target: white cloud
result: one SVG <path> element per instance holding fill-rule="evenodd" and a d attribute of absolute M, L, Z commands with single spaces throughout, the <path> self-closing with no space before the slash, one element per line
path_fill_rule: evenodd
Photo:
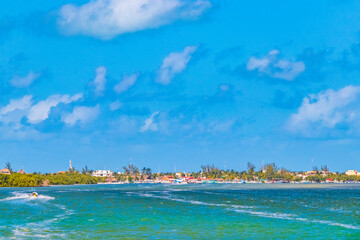
<path fill-rule="evenodd" d="M 110 123 L 111 134 L 115 134 L 119 137 L 120 136 L 126 137 L 127 136 L 135 135 L 138 131 L 140 124 L 136 118 L 128 116 L 129 115 L 122 115 L 116 120 Z"/>
<path fill-rule="evenodd" d="M 68 125 L 70 126 L 74 126 L 75 124 L 79 122 L 82 124 L 90 122 L 95 120 L 99 114 L 100 113 L 100 109 L 99 105 L 97 105 L 93 107 L 80 106 L 76 106 L 71 113 L 64 115 L 62 120 Z"/>
<path fill-rule="evenodd" d="M 154 121 L 155 117 L 159 114 L 158 110 L 157 112 L 154 112 L 149 118 L 145 120 L 144 124 L 141 128 L 140 131 L 143 132 L 150 130 L 155 131 L 159 130 L 158 129 L 156 122 L 155 124 Z"/>
<path fill-rule="evenodd" d="M 288 126 L 290 131 L 307 131 L 309 127 L 315 126 L 317 128 L 334 128 L 338 123 L 350 122 L 354 120 L 354 116 L 359 109 L 356 109 L 349 107 L 351 103 L 355 102 L 360 94 L 360 86 L 347 86 L 337 91 L 329 89 L 316 95 L 314 94 L 304 98 L 302 104 L 299 108 L 297 113 L 293 114 L 290 119 Z"/>
<path fill-rule="evenodd" d="M 121 93 L 127 91 L 130 87 L 134 85 L 138 77 L 138 74 L 132 74 L 134 75 L 126 76 L 124 77 L 122 81 L 117 84 L 114 88 L 114 91 L 117 93 Z"/>
<path fill-rule="evenodd" d="M 94 87 L 94 92 L 96 96 L 101 96 L 105 90 L 107 79 L 106 80 L 106 75 L 107 71 L 105 67 L 101 66 L 96 69 L 96 76 L 93 82 L 89 83 Z"/>
<path fill-rule="evenodd" d="M 32 104 L 32 96 L 30 95 L 25 95 L 23 98 L 19 99 L 14 99 L 10 100 L 9 104 L 5 106 L 0 109 L 0 115 L 4 115 L 10 112 L 12 112 L 16 110 L 25 110 L 30 108 Z"/>
<path fill-rule="evenodd" d="M 249 60 L 247 64 L 247 71 L 256 71 L 261 74 L 267 75 L 273 78 L 283 79 L 289 81 L 293 80 L 295 78 L 300 74 L 305 71 L 305 64 L 300 61 L 292 61 L 281 59 L 277 56 L 281 53 L 277 49 L 270 51 L 267 55 L 262 58 L 252 57 Z"/>
<path fill-rule="evenodd" d="M 77 94 L 71 97 L 72 96 L 66 95 L 60 95 L 56 94 L 49 97 L 45 100 L 39 102 L 31 107 L 31 108 L 28 115 L 28 121 L 33 124 L 35 124 L 47 119 L 51 110 L 51 108 L 56 106 L 61 103 L 69 104 L 69 103 L 77 101 L 82 98 L 82 94 Z"/>
<path fill-rule="evenodd" d="M 19 124 L 21 120 L 21 119 L 28 114 L 28 112 L 31 107 L 33 103 L 31 95 L 25 95 L 23 98 L 10 100 L 9 104 L 5 106 L 0 109 L 0 121 L 6 123 L 14 123 L 17 128 L 21 126 Z"/>
<path fill-rule="evenodd" d="M 25 76 L 21 76 L 17 75 L 13 77 L 10 81 L 10 84 L 15 87 L 21 88 L 30 86 L 34 81 L 35 80 L 41 75 L 37 73 L 35 73 L 32 71 L 31 71 Z"/>
<path fill-rule="evenodd" d="M 234 124 L 235 126 L 236 120 L 234 119 L 230 119 L 232 120 L 213 121 L 210 122 L 207 127 L 207 131 L 213 134 L 219 133 L 223 133 L 228 131 L 233 128 Z"/>
<path fill-rule="evenodd" d="M 30 126 L 26 126 L 18 125 L 16 127 L 12 126 L 0 126 L 0 139 L 9 141 L 10 140 L 17 140 L 15 141 L 22 140 L 43 140 L 48 138 L 52 135 L 48 133 L 41 133 L 35 129 Z"/>
<path fill-rule="evenodd" d="M 197 47 L 191 46 L 185 48 L 183 52 L 174 52 L 169 54 L 163 61 L 162 65 L 158 71 L 158 75 L 156 79 L 157 82 L 165 85 L 170 83 L 173 77 L 177 74 L 185 70 L 189 61 L 190 61 L 192 54 L 196 51 Z"/>
<path fill-rule="evenodd" d="M 221 86 L 220 84 L 220 90 L 226 92 L 224 91 L 228 91 L 230 88 L 230 86 L 226 84 L 222 84 Z"/>
<path fill-rule="evenodd" d="M 110 103 L 110 109 L 111 111 L 115 111 L 119 109 L 123 104 L 118 100 L 115 101 Z"/>
<path fill-rule="evenodd" d="M 203 0 L 190 1 L 180 0 L 93 0 L 83 5 L 77 6 L 71 4 L 65 5 L 60 9 L 58 24 L 63 33 L 69 35 L 74 35 L 78 34 L 96 37 L 104 40 L 113 38 L 120 34 L 138 31 L 151 28 L 156 28 L 173 22 L 179 19 L 191 19 L 199 16 L 207 9 L 211 7 L 211 2 Z"/>

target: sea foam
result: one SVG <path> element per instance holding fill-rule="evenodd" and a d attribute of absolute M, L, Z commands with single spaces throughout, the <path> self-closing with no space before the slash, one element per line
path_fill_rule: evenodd
<path fill-rule="evenodd" d="M 55 198 L 50 196 L 44 195 L 40 195 L 37 197 L 32 197 L 31 198 L 30 193 L 18 192 L 13 192 L 12 194 L 15 196 L 8 197 L 0 200 L 1 201 L 5 201 L 22 200 L 40 200 L 45 201 L 50 200 L 54 200 Z"/>
<path fill-rule="evenodd" d="M 246 206 L 229 204 L 221 203 L 211 203 L 194 200 L 183 199 L 174 197 L 169 195 L 164 196 L 160 195 L 154 195 L 150 193 L 137 193 L 133 195 L 162 199 L 173 201 L 187 203 L 195 205 L 214 206 L 221 207 L 225 207 L 226 210 L 244 214 L 247 214 L 260 217 L 297 221 L 302 221 L 308 223 L 315 223 L 324 224 L 330 226 L 335 226 L 342 227 L 347 229 L 360 230 L 360 226 L 353 225 L 340 223 L 326 220 L 322 220 L 302 218 L 294 214 L 281 213 L 277 212 L 266 212 L 250 210 L 255 206 Z"/>

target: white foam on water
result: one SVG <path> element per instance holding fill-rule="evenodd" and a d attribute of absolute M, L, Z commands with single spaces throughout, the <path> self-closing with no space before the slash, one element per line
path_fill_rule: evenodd
<path fill-rule="evenodd" d="M 325 220 L 311 220 L 311 222 L 315 223 L 319 223 L 328 225 L 333 226 L 338 226 L 343 227 L 349 229 L 360 230 L 360 226 L 357 226 L 349 224 L 345 224 L 331 221 Z"/>
<path fill-rule="evenodd" d="M 220 193 L 214 192 L 202 191 L 198 191 L 198 193 L 203 193 L 213 195 L 223 195 Z"/>
<path fill-rule="evenodd" d="M 238 208 L 249 209 L 257 208 L 255 206 L 241 205 L 228 205 L 234 208 Z"/>
<path fill-rule="evenodd" d="M 219 203 L 221 204 L 210 203 L 194 200 L 188 200 L 184 199 L 176 198 L 169 196 L 154 195 L 150 193 L 137 193 L 134 195 L 163 199 L 174 201 L 188 203 L 196 205 L 213 206 L 223 207 L 227 207 L 226 210 L 246 214 L 254 215 L 254 216 L 270 218 L 276 219 L 280 219 L 296 221 L 301 221 L 309 223 L 316 223 L 325 224 L 331 226 L 337 226 L 342 227 L 347 229 L 360 230 L 360 226 L 353 225 L 324 220 L 312 220 L 305 218 L 297 217 L 297 215 L 293 214 L 282 213 L 276 212 L 277 213 L 269 212 L 265 212 L 248 210 L 256 207 L 252 206 L 232 205 L 225 204 Z"/>
<path fill-rule="evenodd" d="M 327 208 L 325 209 L 332 212 L 345 213 L 352 213 L 352 211 L 343 209 L 344 208 Z"/>
<path fill-rule="evenodd" d="M 0 201 L 5 201 L 22 200 L 41 200 L 45 201 L 50 200 L 54 200 L 55 198 L 50 196 L 44 195 L 40 195 L 37 197 L 32 197 L 31 198 L 30 193 L 18 192 L 13 192 L 12 194 L 15 196 L 4 198 L 5 199 L 0 199 Z"/>
<path fill-rule="evenodd" d="M 12 239 L 26 238 L 37 239 L 42 238 L 47 239 L 58 238 L 62 238 L 66 239 L 65 237 L 66 235 L 63 230 L 56 230 L 56 228 L 52 224 L 64 219 L 68 218 L 73 214 L 73 210 L 65 210 L 65 213 L 56 215 L 54 218 L 48 219 L 38 222 L 33 222 L 22 225 L 15 226 L 15 229 L 13 229 L 13 235 Z"/>
<path fill-rule="evenodd" d="M 230 205 L 223 203 L 211 203 L 200 201 L 194 200 L 190 200 L 178 198 L 175 198 L 169 195 L 165 196 L 161 195 L 154 195 L 150 193 L 135 193 L 134 195 L 142 196 L 147 197 L 162 199 L 179 202 L 188 203 L 196 205 L 213 206 L 222 207 L 226 207 L 243 208 L 254 208 L 253 206 L 237 205 Z"/>
<path fill-rule="evenodd" d="M 258 216 L 263 217 L 269 218 L 282 219 L 293 220 L 295 219 L 293 214 L 280 213 L 262 212 L 258 211 L 254 211 L 239 209 L 235 209 L 229 208 L 226 210 L 234 211 L 236 212 L 249 214 Z"/>
<path fill-rule="evenodd" d="M 306 218 L 296 217 L 296 215 L 292 214 L 279 213 L 261 212 L 255 211 L 241 210 L 229 209 L 227 210 L 232 210 L 236 212 L 244 213 L 258 216 L 263 217 L 279 219 L 302 221 L 309 223 L 318 223 L 327 225 L 332 226 L 338 226 L 343 227 L 349 229 L 360 230 L 360 226 L 357 226 L 349 224 L 345 224 L 326 220 L 311 220 Z"/>
<path fill-rule="evenodd" d="M 65 238 L 66 234 L 62 233 L 56 233 L 47 229 L 41 229 L 29 227 L 20 227 L 18 226 L 12 231 L 14 236 L 11 237 L 11 239 L 15 239 L 24 238 L 29 239 L 27 238 L 31 237 L 31 239 L 41 239 L 39 238 L 47 239 L 51 239 L 55 237 L 57 238 L 62 237 L 60 238 Z"/>

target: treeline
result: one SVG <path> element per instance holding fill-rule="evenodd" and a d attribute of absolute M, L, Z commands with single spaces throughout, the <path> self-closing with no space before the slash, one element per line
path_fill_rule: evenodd
<path fill-rule="evenodd" d="M 72 168 L 67 172 L 58 174 L 53 174 L 47 173 L 43 174 L 39 173 L 25 174 L 17 173 L 11 169 L 11 163 L 6 163 L 6 168 L 10 170 L 11 174 L 0 174 L 0 187 L 30 187 L 56 185 L 91 184 L 96 184 L 100 182 L 111 181 L 115 178 L 117 181 L 128 182 L 156 179 L 163 176 L 173 176 L 174 178 L 187 177 L 213 179 L 225 181 L 243 180 L 260 182 L 265 181 L 275 181 L 298 182 L 302 181 L 317 182 L 323 182 L 329 179 L 332 181 L 345 182 L 349 181 L 354 182 L 360 182 L 360 176 L 349 176 L 343 173 L 331 173 L 327 166 L 322 166 L 320 170 L 315 166 L 313 171 L 309 176 L 303 177 L 303 172 L 293 172 L 286 169 L 277 167 L 275 163 L 270 163 L 263 165 L 257 172 L 255 165 L 249 162 L 247 165 L 247 170 L 242 171 L 228 170 L 223 170 L 218 168 L 213 165 L 205 165 L 201 166 L 201 170 L 197 172 L 179 173 L 169 172 L 153 173 L 151 169 L 145 167 L 141 169 L 132 164 L 123 167 L 124 173 L 114 173 L 110 178 L 102 177 L 95 177 L 91 175 L 94 171 L 85 166 L 81 173 Z"/>
<path fill-rule="evenodd" d="M 26 174 L 14 173 L 10 175 L 4 174 L 0 174 L 0 187 L 33 187 L 55 185 L 62 185 L 85 184 L 96 184 L 101 181 L 104 181 L 104 179 L 85 174 L 81 174 L 77 172 L 72 173 L 65 173 L 56 175 L 52 174 Z"/>
<path fill-rule="evenodd" d="M 314 167 L 313 170 L 314 174 L 306 177 L 298 176 L 303 174 L 303 172 L 293 172 L 286 169 L 277 167 L 275 163 L 269 163 L 264 165 L 257 171 L 255 170 L 256 168 L 254 164 L 248 161 L 247 166 L 247 170 L 241 171 L 227 170 L 223 170 L 219 169 L 213 165 L 207 165 L 201 166 L 202 171 L 195 173 L 191 173 L 191 176 L 196 177 L 205 177 L 211 179 L 222 179 L 225 181 L 232 181 L 236 179 L 240 179 L 252 181 L 258 181 L 281 180 L 291 182 L 299 182 L 304 180 L 311 182 L 323 182 L 330 178 L 332 181 L 347 182 L 345 181 L 360 182 L 360 176 L 349 176 L 343 173 L 333 173 L 329 172 L 329 168 L 325 165 L 320 168 Z"/>
<path fill-rule="evenodd" d="M 342 182 L 360 182 L 360 176 L 349 176 L 345 174 L 337 173 L 339 174 L 329 174 L 325 176 L 321 175 L 323 174 L 318 174 L 311 176 L 306 177 L 306 180 L 310 182 L 323 182 L 327 180 L 327 179 L 331 179 L 335 181 Z"/>
<path fill-rule="evenodd" d="M 284 168 L 280 168 L 274 163 L 269 163 L 262 165 L 257 171 L 254 164 L 248 161 L 247 166 L 247 170 L 240 171 L 232 170 L 223 170 L 212 165 L 202 165 L 201 170 L 197 172 L 179 173 L 172 172 L 152 173 L 151 169 L 145 167 L 140 170 L 139 168 L 132 164 L 123 167 L 124 172 L 121 174 L 114 173 L 113 178 L 114 177 L 119 181 L 126 181 L 130 182 L 135 181 L 140 181 L 146 179 L 156 179 L 162 176 L 171 176 L 175 178 L 186 177 L 214 179 L 226 181 L 242 180 L 262 182 L 263 181 L 273 181 L 298 182 L 302 181 L 317 182 L 323 182 L 329 179 L 341 182 L 351 181 L 360 182 L 360 176 L 349 176 L 343 173 L 331 173 L 326 165 L 322 166 L 319 168 L 314 166 L 312 175 L 310 176 L 303 177 L 303 172 L 296 172 L 290 171 Z"/>

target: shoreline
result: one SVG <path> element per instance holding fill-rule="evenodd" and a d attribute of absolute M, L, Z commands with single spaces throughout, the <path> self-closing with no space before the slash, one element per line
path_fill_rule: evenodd
<path fill-rule="evenodd" d="M 349 183 L 351 182 L 343 183 L 318 183 L 314 182 L 310 183 L 264 183 L 258 182 L 260 183 L 232 183 L 228 182 L 210 183 L 192 183 L 188 184 L 168 183 L 150 183 L 152 182 L 144 183 L 137 182 L 129 183 L 125 183 L 115 182 L 113 183 L 107 183 L 85 184 L 79 184 L 57 185 L 42 186 L 30 187 L 0 187 L 0 189 L 13 188 L 52 188 L 56 187 L 79 186 L 88 186 L 111 185 L 125 185 L 129 186 L 134 185 L 151 185 L 174 186 L 210 186 L 225 185 L 242 186 L 240 185 L 249 186 L 261 185 L 264 186 L 311 186 L 318 185 L 325 186 L 356 185 L 360 185 L 360 182 L 355 182 Z"/>

